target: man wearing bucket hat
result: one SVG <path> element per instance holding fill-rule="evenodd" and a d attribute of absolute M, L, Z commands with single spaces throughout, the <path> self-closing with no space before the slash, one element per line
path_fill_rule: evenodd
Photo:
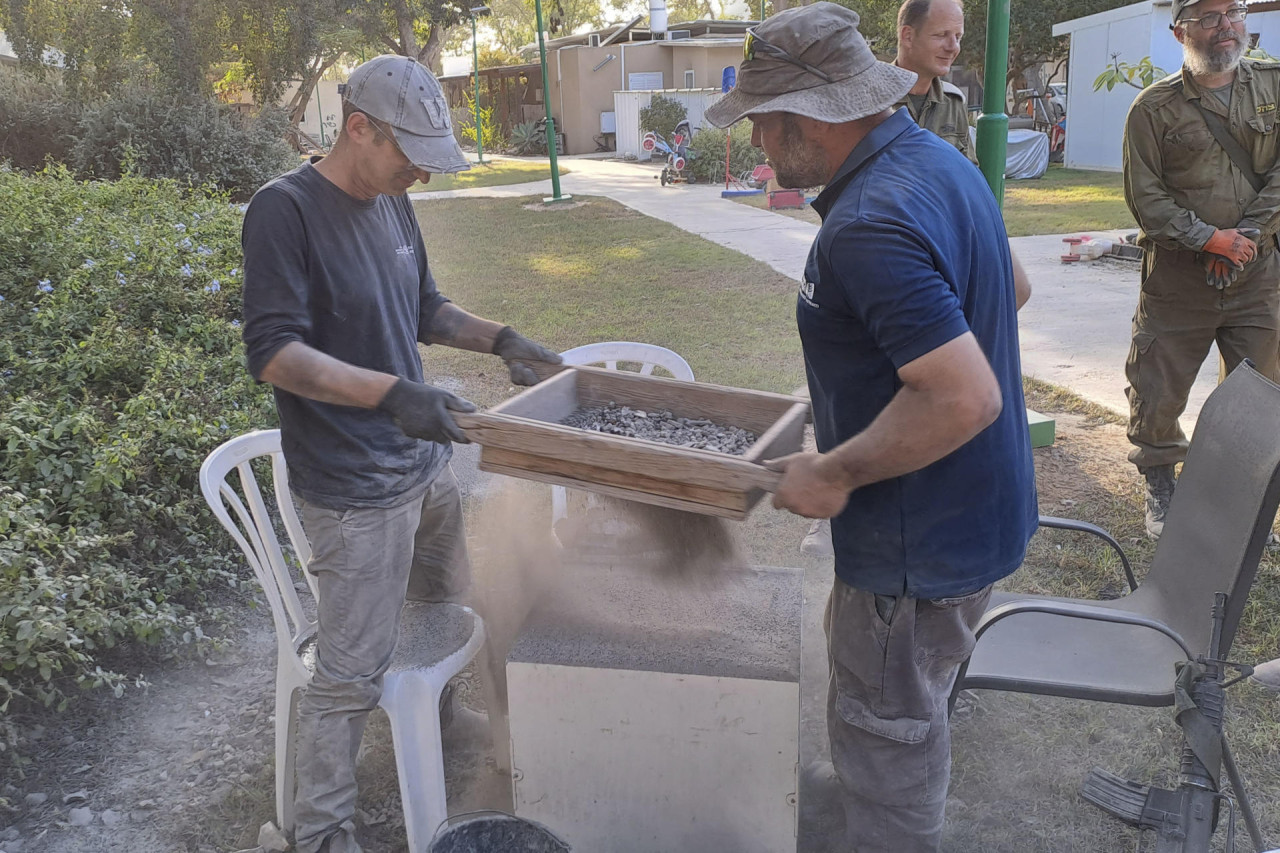
<path fill-rule="evenodd" d="M 747 33 L 736 88 L 707 111 L 707 119 L 721 127 L 747 117 L 782 186 L 826 186 L 813 204 L 823 221 L 807 262 L 796 306 L 819 452 L 792 455 L 769 463 L 784 474 L 773 503 L 803 516 L 832 518 L 836 576 L 825 617 L 831 670 L 827 712 L 832 761 L 840 782 L 848 850 L 911 853 L 939 848 L 950 761 L 947 701 L 958 667 L 974 647 L 972 628 L 986 607 L 992 583 L 1016 570 L 1038 521 L 1033 471 L 1021 384 L 1013 270 L 1000 212 L 980 173 L 955 148 L 892 108 L 915 84 L 916 74 L 876 60 L 858 31 L 857 13 L 827 2 L 782 11 Z"/>
<path fill-rule="evenodd" d="M 308 568 L 320 588 L 315 672 L 298 705 L 295 848 L 303 853 L 358 851 L 353 820 L 356 800 L 355 757 L 369 711 L 376 707 L 397 634 L 400 608 L 406 598 L 434 601 L 459 600 L 469 591 L 470 577 L 458 484 L 449 466 L 453 441 L 467 441 L 449 413 L 475 411 L 472 403 L 424 382 L 419 342 L 497 354 L 517 384 L 535 384 L 532 363 L 559 363 L 559 356 L 506 327 L 460 310 L 439 292 L 429 269 L 422 235 L 405 191 L 416 182 L 469 167 L 452 134 L 448 108 L 437 79 L 411 58 L 387 55 L 356 67 L 343 90 L 342 132 L 329 155 L 273 180 L 256 193 L 246 212 L 242 236 L 245 257 L 244 334 L 249 370 L 256 379 L 273 384 L 290 486 L 314 554 Z"/>
<path fill-rule="evenodd" d="M 1123 171 L 1126 200 L 1140 227 L 1139 242 L 1144 251 L 1141 286 L 1126 366 L 1130 407 L 1129 440 L 1135 446 L 1128 455 L 1146 481 L 1145 527 L 1150 538 L 1159 538 L 1175 484 L 1175 466 L 1185 459 L 1189 441 L 1178 423 L 1195 377 L 1215 341 L 1229 372 L 1247 357 L 1270 379 L 1280 379 L 1280 253 L 1276 252 L 1280 215 L 1280 145 L 1276 125 L 1280 91 L 1280 63 L 1242 59 L 1247 45 L 1246 6 L 1237 0 L 1173 0 L 1172 32 L 1183 47 L 1183 69 L 1141 91 L 1129 110 L 1125 126 Z"/>
<path fill-rule="evenodd" d="M 976 165 L 977 159 L 969 134 L 968 113 L 964 96 L 958 88 L 941 79 L 958 55 L 964 31 L 963 7 L 959 0 L 905 0 L 898 12 L 898 53 L 893 64 L 919 75 L 913 87 L 895 104 L 895 108 L 906 107 L 917 124 L 939 136 L 954 146 Z M 801 553 L 829 557 L 833 554 L 829 519 L 814 519 L 800 546 Z M 1011 246 L 1018 308 L 1032 295 L 1030 282 Z"/>

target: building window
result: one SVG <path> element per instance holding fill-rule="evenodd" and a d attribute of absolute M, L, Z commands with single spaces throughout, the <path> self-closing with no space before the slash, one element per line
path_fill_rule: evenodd
<path fill-rule="evenodd" d="M 686 70 L 684 73 L 684 89 L 693 89 L 695 85 L 695 72 L 692 70 Z"/>

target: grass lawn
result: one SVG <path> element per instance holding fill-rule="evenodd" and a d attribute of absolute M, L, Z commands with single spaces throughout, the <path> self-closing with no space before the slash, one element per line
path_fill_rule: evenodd
<path fill-rule="evenodd" d="M 1084 231 L 1137 227 L 1124 201 L 1121 173 L 1066 169 L 1052 164 L 1048 170 L 1039 180 L 1006 181 L 1004 211 L 1007 230 L 1011 237 L 1041 234 L 1063 234 Z"/>
<path fill-rule="evenodd" d="M 494 160 L 481 164 L 473 163 L 469 171 L 447 175 L 435 173 L 428 184 L 418 183 L 410 188 L 409 192 L 423 192 L 442 191 L 506 185 L 546 180 L 551 178 L 549 163 L 508 160 Z M 560 166 L 560 175 L 567 174 L 571 171 Z"/>
<path fill-rule="evenodd" d="M 761 263 L 602 198 L 583 197 L 582 204 L 544 207 L 534 199 L 446 199 L 416 203 L 434 274 L 443 292 L 469 311 L 501 321 L 558 350 L 597 341 L 632 340 L 667 346 L 687 358 L 699 380 L 786 393 L 803 383 L 803 367 L 794 326 L 795 283 Z M 427 350 L 427 369 L 446 375 L 474 375 L 478 370 L 496 374 L 492 358 L 440 347 Z M 504 382 L 486 391 L 507 396 Z"/>
<path fill-rule="evenodd" d="M 1007 231 L 1011 237 L 1045 234 L 1057 234 L 1136 227 L 1134 220 L 1124 201 L 1121 174 L 1115 173 L 1067 169 L 1051 164 L 1045 175 L 1036 180 L 1006 181 L 1004 212 Z M 781 210 L 776 212 L 816 224 L 820 221 L 815 211 L 808 207 L 798 210 Z M 767 197 L 762 194 L 735 198 L 736 202 L 767 209 Z"/>

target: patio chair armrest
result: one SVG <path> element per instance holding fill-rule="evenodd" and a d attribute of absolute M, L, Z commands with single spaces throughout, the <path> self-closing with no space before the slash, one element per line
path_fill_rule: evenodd
<path fill-rule="evenodd" d="M 1131 566 L 1120 544 L 1104 529 L 1091 523 L 1070 519 L 1041 515 L 1038 521 L 1039 527 L 1044 527 L 1088 533 L 1102 539 L 1115 551 L 1121 562 L 1131 592 L 1136 590 L 1138 585 Z"/>
<path fill-rule="evenodd" d="M 1113 609 L 1082 602 L 1073 602 L 1027 599 L 1006 602 L 988 610 L 981 618 L 975 630 L 975 641 L 980 640 L 983 634 L 995 624 L 1009 617 L 1024 613 L 1043 613 L 1060 616 L 1144 627 L 1165 635 L 1178 645 L 1188 660 L 1196 659 L 1187 644 L 1177 632 L 1158 620 L 1127 611 Z"/>

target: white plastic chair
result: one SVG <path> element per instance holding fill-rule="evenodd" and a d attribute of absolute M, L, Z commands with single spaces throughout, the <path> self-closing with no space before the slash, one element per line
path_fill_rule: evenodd
<path fill-rule="evenodd" d="M 201 492 L 218 519 L 241 547 L 271 607 L 278 647 L 275 712 L 275 790 L 277 823 L 282 831 L 291 832 L 294 826 L 295 754 L 294 740 L 298 691 L 309 682 L 314 662 L 315 621 L 308 617 L 294 587 L 294 577 L 276 535 L 274 518 L 282 522 L 313 597 L 317 591 L 313 579 L 305 570 L 312 553 L 288 490 L 287 475 L 278 429 L 246 434 L 228 441 L 210 453 L 200 469 Z M 390 719 L 410 852 L 425 852 L 436 829 L 447 817 L 439 710 L 440 696 L 447 681 L 475 657 L 484 640 L 484 623 L 474 611 L 458 604 L 406 603 L 397 647 L 386 675 L 380 704 Z M 269 459 L 274 487 L 275 506 L 268 509 L 250 464 L 258 458 Z M 228 478 L 233 469 L 239 473 L 240 493 Z"/>
<path fill-rule="evenodd" d="M 684 358 L 670 349 L 652 344 L 623 341 L 591 343 L 560 353 L 566 365 L 601 365 L 610 370 L 617 370 L 619 361 L 639 366 L 635 372 L 648 376 L 660 367 L 670 373 L 673 378 L 686 381 L 694 381 L 693 369 Z M 552 485 L 552 516 L 553 536 L 555 524 L 567 516 L 567 493 L 564 487 Z"/>

